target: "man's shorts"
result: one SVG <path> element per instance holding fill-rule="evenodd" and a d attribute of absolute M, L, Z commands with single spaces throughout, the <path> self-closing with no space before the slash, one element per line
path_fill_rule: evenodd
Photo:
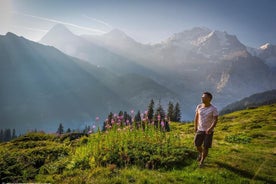
<path fill-rule="evenodd" d="M 212 144 L 213 132 L 209 133 L 211 134 L 206 134 L 206 132 L 204 131 L 197 131 L 194 139 L 194 143 L 196 147 L 198 147 L 202 146 L 203 143 L 204 148 L 211 148 Z"/>

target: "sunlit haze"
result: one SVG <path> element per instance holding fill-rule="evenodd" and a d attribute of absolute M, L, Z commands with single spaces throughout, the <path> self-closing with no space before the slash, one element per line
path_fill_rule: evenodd
<path fill-rule="evenodd" d="M 268 42 L 276 45 L 276 26 L 275 21 L 276 13 L 275 9 L 276 5 L 276 1 L 272 0 L 244 0 L 240 1 L 236 0 L 232 1 L 224 0 L 212 0 L 208 1 L 202 0 L 193 1 L 185 0 L 180 1 L 176 0 L 164 1 L 166 0 L 152 0 L 148 1 L 140 0 L 129 1 L 125 0 L 108 0 L 102 1 L 90 0 L 92 1 L 84 0 L 75 1 L 69 0 L 46 0 L 1 0 L 0 3 L 0 34 L 2 35 L 11 32 L 35 41 L 39 41 L 55 24 L 60 23 L 64 24 L 73 32 L 78 35 L 83 34 L 102 34 L 110 31 L 115 28 L 123 31 L 138 42 L 145 43 L 158 43 L 175 33 L 195 27 L 207 27 L 213 30 L 217 30 L 226 31 L 230 34 L 236 35 L 241 42 L 249 46 L 258 47 Z"/>

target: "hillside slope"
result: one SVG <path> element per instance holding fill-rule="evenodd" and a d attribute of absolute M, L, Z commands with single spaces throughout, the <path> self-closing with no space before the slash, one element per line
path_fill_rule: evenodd
<path fill-rule="evenodd" d="M 215 130 L 213 146 L 210 151 L 204 168 L 198 168 L 198 164 L 195 160 L 194 153 L 188 150 L 195 150 L 193 143 L 194 132 L 192 123 L 185 124 L 181 123 L 171 123 L 171 131 L 167 133 L 155 133 L 151 132 L 150 137 L 147 131 L 135 131 L 132 133 L 128 131 L 124 132 L 123 128 L 119 131 L 115 130 L 105 134 L 97 133 L 77 140 L 60 142 L 62 140 L 53 135 L 37 134 L 27 135 L 10 142 L 0 144 L 0 174 L 1 182 L 31 182 L 70 183 L 179 183 L 197 183 L 201 182 L 208 183 L 276 183 L 275 168 L 276 161 L 275 157 L 276 153 L 275 147 L 276 135 L 276 104 L 273 104 L 256 108 L 239 111 L 219 117 L 219 121 Z M 152 158 L 155 162 L 161 159 L 161 164 L 158 169 L 138 166 L 140 162 L 136 160 L 129 161 L 125 160 L 127 151 L 138 154 L 133 151 L 142 146 L 143 151 L 139 153 L 137 159 L 141 161 L 146 158 L 152 156 L 147 154 L 148 150 L 152 149 L 153 153 L 171 153 L 165 158 L 156 155 Z M 90 156 L 96 153 L 90 152 L 95 148 L 100 149 L 104 152 L 99 152 L 100 160 Z M 185 160 L 180 162 L 181 157 L 169 157 L 178 153 L 180 147 L 182 150 Z M 122 149 L 127 142 L 131 144 L 126 146 L 132 146 L 132 149 L 126 150 Z M 106 150 L 106 146 L 111 146 L 115 150 Z M 123 161 L 121 166 L 114 164 L 121 160 Z M 103 138 L 108 142 L 100 142 Z M 127 140 L 125 135 L 129 135 Z M 133 162 L 137 164 L 127 164 Z M 100 163 L 109 163 L 102 165 Z M 165 146 L 169 144 L 169 148 Z M 171 165 L 163 165 L 167 163 Z"/>
<path fill-rule="evenodd" d="M 275 90 L 271 90 L 260 93 L 254 94 L 241 100 L 228 105 L 221 110 L 220 113 L 221 114 L 225 114 L 240 110 L 248 108 L 253 108 L 262 105 L 266 105 L 276 103 L 276 88 Z"/>
<path fill-rule="evenodd" d="M 0 84 L 1 88 L 0 95 L 0 122 L 2 128 L 15 128 L 23 132 L 29 129 L 41 129 L 55 132 L 58 122 L 62 122 L 73 128 L 79 128 L 83 122 L 101 115 L 105 115 L 106 111 L 120 110 L 122 108 L 130 107 L 129 103 L 114 92 L 90 73 L 84 70 L 81 66 L 82 63 L 52 47 L 42 45 L 17 36 L 11 33 L 4 36 L 0 36 Z M 97 72 L 98 78 L 105 74 L 100 69 L 93 65 L 89 66 Z"/>

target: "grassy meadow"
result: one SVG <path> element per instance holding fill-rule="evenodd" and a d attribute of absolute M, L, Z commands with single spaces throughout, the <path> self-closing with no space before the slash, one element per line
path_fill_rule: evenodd
<path fill-rule="evenodd" d="M 149 123 L 143 127 L 125 126 L 115 125 L 104 132 L 98 132 L 72 140 L 54 135 L 42 133 L 30 133 L 9 142 L 0 144 L 0 183 L 17 182 L 64 183 L 93 183 L 97 184 L 106 183 L 134 183 L 143 184 L 150 183 L 154 184 L 159 183 L 246 183 L 276 183 L 276 104 L 234 112 L 220 117 L 214 135 L 213 145 L 206 160 L 203 168 L 198 168 L 197 153 L 193 143 L 194 132 L 193 123 L 185 123 L 170 122 L 170 132 L 164 131 L 162 126 L 156 127 Z"/>

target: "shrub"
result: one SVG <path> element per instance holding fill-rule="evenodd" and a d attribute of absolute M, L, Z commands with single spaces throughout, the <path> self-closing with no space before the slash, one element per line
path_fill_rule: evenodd
<path fill-rule="evenodd" d="M 48 163 L 53 162 L 69 154 L 69 149 L 61 144 L 54 141 L 48 141 L 53 140 L 53 136 L 42 134 L 34 133 L 36 134 L 29 134 L 25 136 L 22 136 L 7 144 L 0 149 L 0 182 L 25 182 L 33 180 L 39 172 L 40 168 L 44 165 Z"/>
<path fill-rule="evenodd" d="M 88 168 L 87 162 L 91 167 L 112 165 L 113 164 L 120 168 L 132 165 L 135 165 L 141 168 L 158 169 L 162 168 L 165 169 L 169 169 L 178 167 L 182 167 L 189 164 L 191 160 L 196 157 L 196 152 L 187 148 L 180 143 L 179 137 L 171 132 L 170 133 L 162 132 L 154 127 L 154 125 L 150 125 L 142 129 L 132 129 L 130 126 L 123 129 L 115 127 L 104 132 L 98 132 L 90 136 L 88 142 L 77 147 L 72 156 L 72 161 L 68 166 L 69 170 L 73 168 L 84 169 Z"/>
<path fill-rule="evenodd" d="M 225 137 L 225 141 L 229 142 L 230 143 L 238 143 L 245 144 L 250 143 L 252 138 L 247 136 L 243 134 L 237 134 L 233 135 L 230 135 Z"/>

